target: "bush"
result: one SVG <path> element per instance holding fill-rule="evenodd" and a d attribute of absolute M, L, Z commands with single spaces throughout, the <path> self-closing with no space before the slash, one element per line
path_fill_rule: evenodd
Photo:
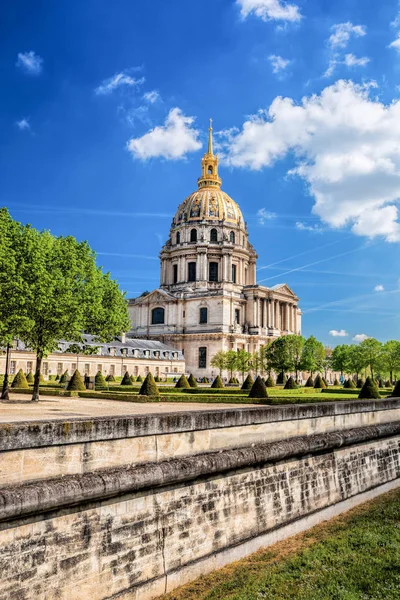
<path fill-rule="evenodd" d="M 126 371 L 120 383 L 120 385 L 132 385 L 133 382 L 132 379 L 129 374 L 128 371 Z"/>
<path fill-rule="evenodd" d="M 393 392 L 392 391 L 391 397 L 398 398 L 400 397 L 400 380 L 398 380 L 395 385 Z"/>
<path fill-rule="evenodd" d="M 161 379 L 157 374 L 154 379 L 155 379 L 155 382 L 160 382 L 161 380 Z M 133 384 L 133 380 L 131 377 L 132 382 Z"/>
<path fill-rule="evenodd" d="M 307 380 L 305 384 L 305 387 L 314 387 L 314 381 L 311 375 L 310 375 Z"/>
<path fill-rule="evenodd" d="M 251 390 L 254 383 L 254 380 L 250 373 L 248 374 L 246 378 L 241 387 L 242 390 Z"/>
<path fill-rule="evenodd" d="M 274 380 L 271 375 L 269 375 L 265 382 L 266 387 L 271 387 L 269 388 L 275 387 L 275 383 Z"/>
<path fill-rule="evenodd" d="M 340 387 L 340 383 L 338 379 L 336 377 L 333 385 L 335 386 L 333 387 Z"/>
<path fill-rule="evenodd" d="M 224 385 L 220 376 L 218 375 L 214 380 L 211 386 L 211 388 L 217 389 L 221 389 L 224 388 Z"/>
<path fill-rule="evenodd" d="M 105 378 L 101 371 L 98 371 L 95 377 L 95 387 L 96 389 L 103 388 L 107 388 L 107 383 Z"/>
<path fill-rule="evenodd" d="M 384 388 L 384 386 L 385 388 L 384 383 L 382 379 L 379 379 L 378 387 L 380 388 Z"/>
<path fill-rule="evenodd" d="M 32 372 L 29 372 L 26 377 L 27 383 L 29 384 L 33 384 L 34 382 L 34 376 Z"/>
<path fill-rule="evenodd" d="M 15 388 L 28 389 L 29 387 L 27 380 L 23 371 L 20 369 L 17 373 L 13 379 L 11 386 L 13 388 Z"/>
<path fill-rule="evenodd" d="M 297 389 L 298 386 L 292 376 L 290 376 L 286 382 L 284 388 L 285 389 Z"/>
<path fill-rule="evenodd" d="M 250 398 L 267 398 L 268 396 L 266 387 L 264 382 L 260 376 L 258 376 L 254 382 L 248 396 Z"/>
<path fill-rule="evenodd" d="M 328 386 L 328 384 L 325 377 L 322 377 L 322 380 L 325 385 L 326 389 Z"/>
<path fill-rule="evenodd" d="M 143 382 L 143 379 L 141 375 L 138 375 L 136 379 L 136 382 Z"/>
<path fill-rule="evenodd" d="M 175 386 L 175 388 L 182 388 L 189 389 L 190 387 L 190 385 L 185 375 L 186 374 L 182 374 L 177 382 Z"/>
<path fill-rule="evenodd" d="M 150 396 L 159 396 L 159 391 L 154 379 L 154 378 L 151 372 L 149 372 L 146 377 L 140 389 L 139 394 L 139 395 Z"/>
<path fill-rule="evenodd" d="M 196 388 L 198 387 L 197 382 L 193 375 L 194 374 L 190 374 L 188 381 L 190 388 Z"/>
<path fill-rule="evenodd" d="M 65 384 L 67 381 L 69 377 L 69 373 L 67 369 L 61 376 L 59 382 L 61 384 Z"/>
<path fill-rule="evenodd" d="M 41 372 L 40 375 L 39 382 L 41 383 L 45 383 L 44 377 L 43 376 Z"/>
<path fill-rule="evenodd" d="M 350 378 L 344 382 L 344 389 L 356 389 L 356 386 L 352 378 Z"/>
<path fill-rule="evenodd" d="M 392 385 L 390 381 L 391 380 L 387 380 L 385 383 L 385 387 L 389 388 L 393 386 Z"/>
<path fill-rule="evenodd" d="M 59 381 L 60 377 L 58 373 L 55 377 L 55 381 Z"/>
<path fill-rule="evenodd" d="M 284 384 L 284 372 L 282 372 L 278 374 L 276 382 L 278 385 L 283 384 Z"/>
<path fill-rule="evenodd" d="M 320 374 L 318 374 L 314 382 L 314 388 L 317 389 L 324 389 L 327 387 L 324 382 Z"/>
<path fill-rule="evenodd" d="M 372 379 L 371 377 L 367 377 L 367 378 L 363 387 L 360 392 L 359 396 L 357 397 L 360 399 L 379 399 L 380 395 L 376 384 Z"/>
<path fill-rule="evenodd" d="M 361 378 L 358 378 L 357 380 L 356 387 L 361 389 L 364 385 L 365 381 Z"/>
<path fill-rule="evenodd" d="M 81 375 L 79 371 L 77 370 L 76 369 L 73 375 L 68 383 L 67 390 L 70 391 L 83 391 L 86 389 Z"/>

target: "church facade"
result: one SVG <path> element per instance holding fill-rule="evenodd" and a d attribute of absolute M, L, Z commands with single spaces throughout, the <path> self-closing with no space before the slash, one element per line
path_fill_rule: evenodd
<path fill-rule="evenodd" d="M 212 358 L 218 351 L 245 349 L 251 353 L 278 336 L 292 333 L 301 334 L 301 312 L 298 305 L 299 298 L 285 283 L 270 288 L 256 284 L 257 253 L 249 241 L 247 227 L 238 204 L 221 189 L 222 182 L 218 172 L 218 156 L 213 153 L 212 127 L 210 125 L 208 148 L 202 160 L 202 174 L 198 181 L 198 189 L 184 200 L 173 219 L 169 238 L 161 251 L 161 281 L 158 289 L 129 301 L 129 310 L 132 324 L 129 335 L 136 338 L 157 339 L 174 347 L 184 354 L 187 372 L 199 377 L 213 377 L 218 371 L 209 364 Z"/>

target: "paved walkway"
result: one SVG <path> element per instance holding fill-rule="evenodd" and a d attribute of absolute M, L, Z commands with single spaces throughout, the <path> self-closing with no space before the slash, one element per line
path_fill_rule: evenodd
<path fill-rule="evenodd" d="M 0 401 L 0 423 L 24 421 L 35 421 L 49 419 L 62 419 L 143 414 L 154 414 L 191 411 L 220 410 L 243 408 L 251 405 L 236 404 L 178 403 L 137 403 L 111 400 L 53 397 L 48 396 L 44 397 L 37 403 L 32 403 L 25 396 L 10 394 L 10 402 Z"/>

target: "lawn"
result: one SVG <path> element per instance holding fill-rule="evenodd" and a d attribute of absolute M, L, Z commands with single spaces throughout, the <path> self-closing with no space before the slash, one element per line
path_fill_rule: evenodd
<path fill-rule="evenodd" d="M 162 597 L 162 600 L 393 600 L 400 599 L 400 491 L 394 491 L 362 505 L 334 519 L 252 555 L 247 558 L 214 572 Z"/>

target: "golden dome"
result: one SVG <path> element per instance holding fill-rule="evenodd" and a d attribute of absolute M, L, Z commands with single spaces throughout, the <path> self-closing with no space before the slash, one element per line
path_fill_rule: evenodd
<path fill-rule="evenodd" d="M 237 203 L 224 192 L 220 188 L 222 181 L 218 175 L 218 155 L 213 155 L 212 134 L 212 121 L 210 121 L 208 148 L 202 160 L 202 176 L 198 178 L 198 190 L 187 197 L 179 207 L 174 219 L 174 224 L 179 225 L 182 223 L 201 220 L 216 221 L 225 221 L 229 223 L 240 225 L 244 224 L 242 213 Z"/>
<path fill-rule="evenodd" d="M 178 209 L 174 219 L 175 226 L 187 222 L 203 220 L 213 221 L 224 221 L 238 225 L 243 224 L 243 217 L 240 209 L 236 202 L 220 189 L 203 187 L 198 190 L 187 197 Z"/>

